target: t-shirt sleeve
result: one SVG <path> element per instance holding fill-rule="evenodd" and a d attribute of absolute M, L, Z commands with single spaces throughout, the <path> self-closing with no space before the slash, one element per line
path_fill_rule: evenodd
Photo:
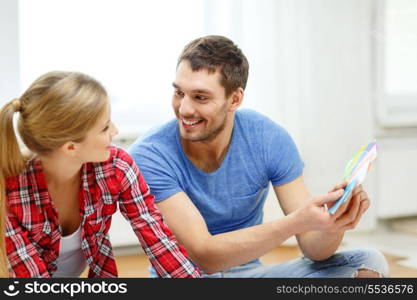
<path fill-rule="evenodd" d="M 265 148 L 264 151 L 265 162 L 269 179 L 273 186 L 279 186 L 290 182 L 302 175 L 304 165 L 294 141 L 285 129 L 272 121 L 268 120 L 264 129 Z"/>
<path fill-rule="evenodd" d="M 155 202 L 160 202 L 179 192 L 183 191 L 183 188 L 180 186 L 179 181 L 174 171 L 175 158 L 170 160 L 160 151 L 158 149 L 157 145 L 152 145 L 144 143 L 136 143 L 129 148 L 129 152 L 135 161 L 149 186 L 152 193 L 155 197 Z"/>

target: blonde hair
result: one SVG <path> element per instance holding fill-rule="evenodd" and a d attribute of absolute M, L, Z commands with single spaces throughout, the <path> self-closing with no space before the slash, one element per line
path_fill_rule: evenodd
<path fill-rule="evenodd" d="M 4 105 L 0 110 L 0 219 L 0 277 L 8 277 L 7 260 L 5 249 L 5 216 L 7 208 L 6 201 L 6 179 L 11 176 L 15 176 L 22 172 L 27 160 L 21 152 L 13 126 L 13 117 L 15 113 L 19 112 L 17 127 L 22 141 L 33 154 L 45 155 L 69 141 L 80 142 L 84 139 L 88 131 L 92 128 L 106 108 L 108 100 L 106 91 L 99 82 L 87 75 L 76 72 L 64 72 L 57 71 L 47 73 L 35 80 L 19 99 L 15 99 Z"/>

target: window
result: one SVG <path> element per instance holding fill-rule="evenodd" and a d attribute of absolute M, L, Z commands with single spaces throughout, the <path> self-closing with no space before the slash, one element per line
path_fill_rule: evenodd
<path fill-rule="evenodd" d="M 377 113 L 379 124 L 383 127 L 417 127 L 417 1 L 411 0 L 386 0 L 384 1 L 376 1 L 377 7 L 377 16 L 376 27 L 374 34 L 376 48 L 376 91 Z"/>
<path fill-rule="evenodd" d="M 25 89 L 40 75 L 48 71 L 55 70 L 82 71 L 101 81 L 108 91 L 112 104 L 112 118 L 122 133 L 140 133 L 150 127 L 164 122 L 173 117 L 170 102 L 177 58 L 185 44 L 203 34 L 204 23 L 203 0 L 178 0 L 174 1 L 164 0 L 140 1 L 116 0 L 64 0 L 60 1 L 50 0 L 21 0 L 19 9 L 20 31 L 21 86 Z"/>

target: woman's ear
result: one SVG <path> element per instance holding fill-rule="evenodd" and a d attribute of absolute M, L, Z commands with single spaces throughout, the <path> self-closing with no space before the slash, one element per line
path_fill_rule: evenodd
<path fill-rule="evenodd" d="M 78 147 L 77 143 L 70 141 L 62 145 L 59 149 L 65 154 L 71 156 L 75 156 L 76 153 L 78 149 Z"/>

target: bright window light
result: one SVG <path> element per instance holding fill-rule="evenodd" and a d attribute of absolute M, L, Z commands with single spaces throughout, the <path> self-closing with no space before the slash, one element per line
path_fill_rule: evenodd
<path fill-rule="evenodd" d="M 172 82 L 174 78 L 177 58 L 185 44 L 193 39 L 203 35 L 204 21 L 203 9 L 204 5 L 203 0 L 154 0 L 150 1 L 106 0 L 36 0 L 20 0 L 20 13 L 21 85 L 25 90 L 39 75 L 52 70 L 82 71 L 101 81 L 108 91 L 112 104 L 112 118 L 121 130 L 143 130 L 166 121 L 173 117 L 171 106 Z"/>

